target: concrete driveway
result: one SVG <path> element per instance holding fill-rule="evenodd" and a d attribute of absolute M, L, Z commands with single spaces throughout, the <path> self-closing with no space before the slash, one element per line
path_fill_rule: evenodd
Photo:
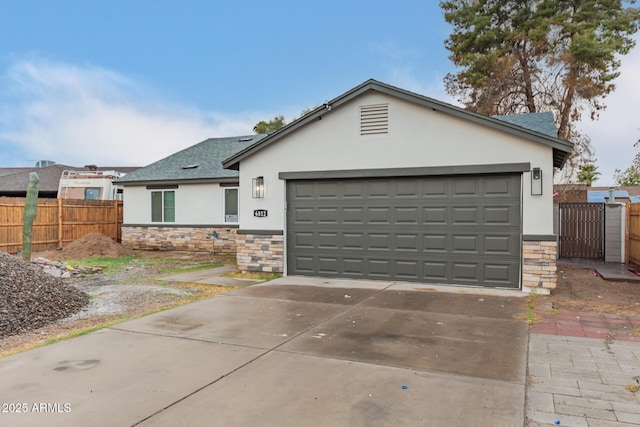
<path fill-rule="evenodd" d="M 287 277 L 121 324 L 108 329 L 16 355 L 0 360 L 0 425 L 120 426 L 131 425 L 158 426 L 410 426 L 523 426 L 526 365 L 527 325 L 516 317 L 523 309 L 524 302 L 519 292 L 456 290 L 448 288 L 378 282 L 356 282 Z"/>

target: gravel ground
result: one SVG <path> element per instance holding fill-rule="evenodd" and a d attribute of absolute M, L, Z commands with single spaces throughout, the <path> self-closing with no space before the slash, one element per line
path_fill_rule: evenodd
<path fill-rule="evenodd" d="M 133 263 L 118 273 L 76 275 L 64 280 L 52 277 L 25 263 L 18 270 L 26 269 L 23 274 L 38 274 L 37 282 L 52 283 L 45 289 L 50 290 L 54 287 L 73 296 L 79 295 L 82 301 L 81 305 L 50 318 L 46 322 L 8 334 L 2 334 L 0 329 L 0 357 L 44 343 L 49 339 L 60 337 L 76 331 L 99 326 L 123 320 L 192 300 L 211 296 L 228 291 L 230 288 L 206 285 L 188 284 L 158 281 L 157 278 L 167 274 L 167 269 L 196 266 L 205 262 L 219 261 L 228 262 L 229 260 L 214 260 L 212 256 L 203 254 L 165 253 L 139 253 L 135 256 L 140 259 L 148 258 L 157 259 L 152 263 Z M 11 323 L 3 311 L 7 305 L 6 293 L 1 290 L 5 281 L 2 263 L 15 262 L 17 258 L 4 254 L 0 259 L 0 320 L 2 325 Z M 15 265 L 11 264 L 11 271 L 15 270 Z"/>
<path fill-rule="evenodd" d="M 87 295 L 77 288 L 68 285 L 61 280 L 46 273 L 34 266 L 4 252 L 0 251 L 0 339 L 35 329 L 71 315 L 77 312 L 87 305 L 88 301 Z"/>

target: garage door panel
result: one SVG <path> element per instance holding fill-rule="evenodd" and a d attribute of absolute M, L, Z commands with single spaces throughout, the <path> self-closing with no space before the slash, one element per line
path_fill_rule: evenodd
<path fill-rule="evenodd" d="M 364 208 L 360 207 L 345 207 L 342 211 L 342 223 L 348 225 L 360 225 L 365 224 L 364 217 Z"/>
<path fill-rule="evenodd" d="M 317 242 L 316 246 L 320 249 L 331 249 L 335 250 L 340 249 L 342 245 L 340 243 L 340 237 L 338 233 L 334 232 L 318 232 L 317 235 Z"/>
<path fill-rule="evenodd" d="M 301 207 L 295 209 L 293 216 L 294 224 L 310 224 L 308 225 L 314 224 L 314 208 L 305 208 Z"/>
<path fill-rule="evenodd" d="M 391 182 L 386 180 L 382 181 L 370 181 L 368 184 L 368 198 L 377 199 L 387 199 L 391 198 L 392 193 L 391 192 Z"/>
<path fill-rule="evenodd" d="M 370 258 L 366 260 L 366 266 L 367 272 L 369 277 L 383 279 L 392 279 L 391 262 L 389 259 L 379 258 Z"/>
<path fill-rule="evenodd" d="M 317 199 L 324 200 L 337 200 L 339 197 L 339 183 L 332 181 L 328 181 L 326 182 L 319 182 L 316 188 Z"/>
<path fill-rule="evenodd" d="M 411 252 L 417 254 L 420 250 L 420 237 L 416 234 L 396 234 L 395 239 L 394 250 L 400 252 Z"/>
<path fill-rule="evenodd" d="M 452 262 L 452 278 L 459 282 L 479 282 L 480 280 L 479 275 L 480 269 L 479 262 Z"/>
<path fill-rule="evenodd" d="M 339 223 L 338 208 L 334 206 L 332 207 L 326 207 L 318 208 L 316 212 L 317 223 L 322 225 L 323 224 L 328 224 L 335 225 Z"/>
<path fill-rule="evenodd" d="M 430 199 L 448 197 L 449 182 L 447 178 L 432 178 L 423 182 L 423 189 L 422 194 L 424 199 L 428 200 Z"/>
<path fill-rule="evenodd" d="M 294 249 L 305 249 L 303 248 L 311 249 L 315 248 L 314 233 L 310 232 L 297 232 L 291 236 L 293 237 L 291 243 Z"/>
<path fill-rule="evenodd" d="M 386 206 L 375 206 L 367 209 L 366 216 L 367 214 L 366 220 L 368 224 L 377 225 L 389 225 L 392 223 L 391 216 L 391 208 Z"/>
<path fill-rule="evenodd" d="M 423 275 L 424 279 L 432 282 L 436 281 L 438 282 L 445 283 L 450 275 L 448 272 L 447 264 L 446 262 L 428 261 L 424 261 L 423 264 Z"/>
<path fill-rule="evenodd" d="M 395 197 L 401 199 L 417 199 L 420 197 L 419 192 L 419 180 L 403 180 L 396 182 L 396 186 Z"/>
<path fill-rule="evenodd" d="M 391 252 L 390 239 L 390 234 L 386 233 L 370 233 L 368 236 L 368 244 L 367 249 L 371 251 L 375 251 L 377 252 L 382 251 Z"/>
<path fill-rule="evenodd" d="M 407 207 L 399 207 L 395 209 L 395 225 L 417 225 L 422 222 L 420 218 L 420 212 L 417 206 L 411 206 Z"/>
<path fill-rule="evenodd" d="M 435 252 L 446 253 L 447 251 L 447 243 L 448 239 L 446 234 L 442 234 L 434 235 L 427 234 L 423 235 L 424 247 L 424 252 L 431 253 Z"/>
<path fill-rule="evenodd" d="M 475 178 L 468 178 L 460 178 L 453 181 L 452 190 L 452 197 L 458 197 L 462 196 L 467 197 L 471 196 L 476 197 L 478 196 L 478 187 L 479 181 Z"/>
<path fill-rule="evenodd" d="M 352 181 L 350 182 L 345 182 L 343 189 L 343 198 L 349 200 L 361 200 L 365 198 L 365 183 L 361 181 Z"/>
<path fill-rule="evenodd" d="M 507 264 L 484 264 L 484 276 L 485 280 L 489 280 L 495 282 L 501 282 L 505 284 L 508 284 L 512 278 L 512 267 Z"/>
<path fill-rule="evenodd" d="M 452 207 L 451 225 L 477 225 L 481 223 L 479 208 L 475 207 L 463 206 L 465 207 Z"/>
<path fill-rule="evenodd" d="M 484 237 L 484 245 L 485 253 L 490 254 L 497 254 L 508 255 L 514 252 L 514 246 L 519 245 L 519 241 L 518 236 L 504 236 L 488 235 Z"/>
<path fill-rule="evenodd" d="M 291 274 L 428 282 L 518 288 L 520 283 L 521 241 L 520 174 L 471 176 L 379 179 L 347 179 L 328 182 L 294 181 L 287 182 L 287 271 Z"/>
<path fill-rule="evenodd" d="M 484 179 L 484 190 L 483 194 L 487 196 L 501 196 L 508 197 L 513 193 L 512 184 L 512 180 L 507 177 L 493 177 Z"/>
<path fill-rule="evenodd" d="M 464 253 L 465 255 L 472 254 L 477 254 L 481 252 L 479 241 L 479 236 L 475 235 L 454 235 L 452 238 L 452 253 Z"/>
<path fill-rule="evenodd" d="M 423 225 L 447 225 L 447 219 L 449 218 L 448 209 L 446 206 L 423 207 Z"/>
<path fill-rule="evenodd" d="M 507 225 L 513 222 L 510 214 L 513 210 L 513 207 L 507 206 L 491 206 L 489 207 L 485 207 L 483 212 L 484 222 L 485 224 L 492 225 L 503 224 Z"/>

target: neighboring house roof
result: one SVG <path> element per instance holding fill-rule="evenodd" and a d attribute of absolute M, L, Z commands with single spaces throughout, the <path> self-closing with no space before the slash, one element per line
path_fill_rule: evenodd
<path fill-rule="evenodd" d="M 44 194 L 49 193 L 57 193 L 60 179 L 64 170 L 87 171 L 91 169 L 84 167 L 77 167 L 60 164 L 43 167 L 13 168 L 0 168 L 0 192 L 5 194 L 14 193 L 18 194 L 26 192 L 29 181 L 29 176 L 31 172 L 37 172 L 39 179 L 39 192 Z M 103 171 L 108 170 L 115 170 L 120 172 L 127 173 L 138 169 L 138 167 L 99 167 L 95 170 Z"/>
<path fill-rule="evenodd" d="M 263 139 L 267 135 L 249 135 L 221 138 L 211 138 L 173 154 L 123 177 L 114 182 L 121 184 L 168 183 L 188 180 L 192 182 L 205 180 L 209 181 L 213 180 L 222 181 L 232 179 L 237 180 L 238 172 L 231 170 L 227 170 L 222 167 L 222 160 L 234 154 Z"/>
<path fill-rule="evenodd" d="M 549 146 L 553 149 L 553 161 L 554 167 L 562 167 L 573 147 L 572 143 L 558 139 L 556 135 L 551 133 L 548 113 L 537 113 L 529 119 L 515 119 L 511 116 L 490 117 L 479 114 L 421 95 L 374 80 L 370 79 L 292 122 L 243 150 L 236 153 L 223 161 L 223 167 L 238 170 L 241 160 L 251 155 L 310 122 L 330 113 L 330 109 L 338 107 L 369 91 L 374 91 L 398 98 L 475 123 L 487 126 Z M 527 128 L 524 124 L 533 124 L 535 129 Z"/>
<path fill-rule="evenodd" d="M 610 191 L 606 190 L 592 190 L 587 192 L 587 201 L 590 203 L 608 203 L 610 195 Z M 614 190 L 614 200 L 624 199 L 628 199 L 632 203 L 637 203 L 640 201 L 640 197 L 636 196 L 630 196 L 627 190 Z"/>

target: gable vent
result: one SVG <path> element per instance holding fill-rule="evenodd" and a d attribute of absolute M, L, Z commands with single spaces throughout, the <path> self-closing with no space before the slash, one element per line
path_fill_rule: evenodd
<path fill-rule="evenodd" d="M 380 104 L 376 105 L 368 105 L 360 107 L 360 135 L 388 134 L 389 126 L 389 108 L 388 104 Z"/>

